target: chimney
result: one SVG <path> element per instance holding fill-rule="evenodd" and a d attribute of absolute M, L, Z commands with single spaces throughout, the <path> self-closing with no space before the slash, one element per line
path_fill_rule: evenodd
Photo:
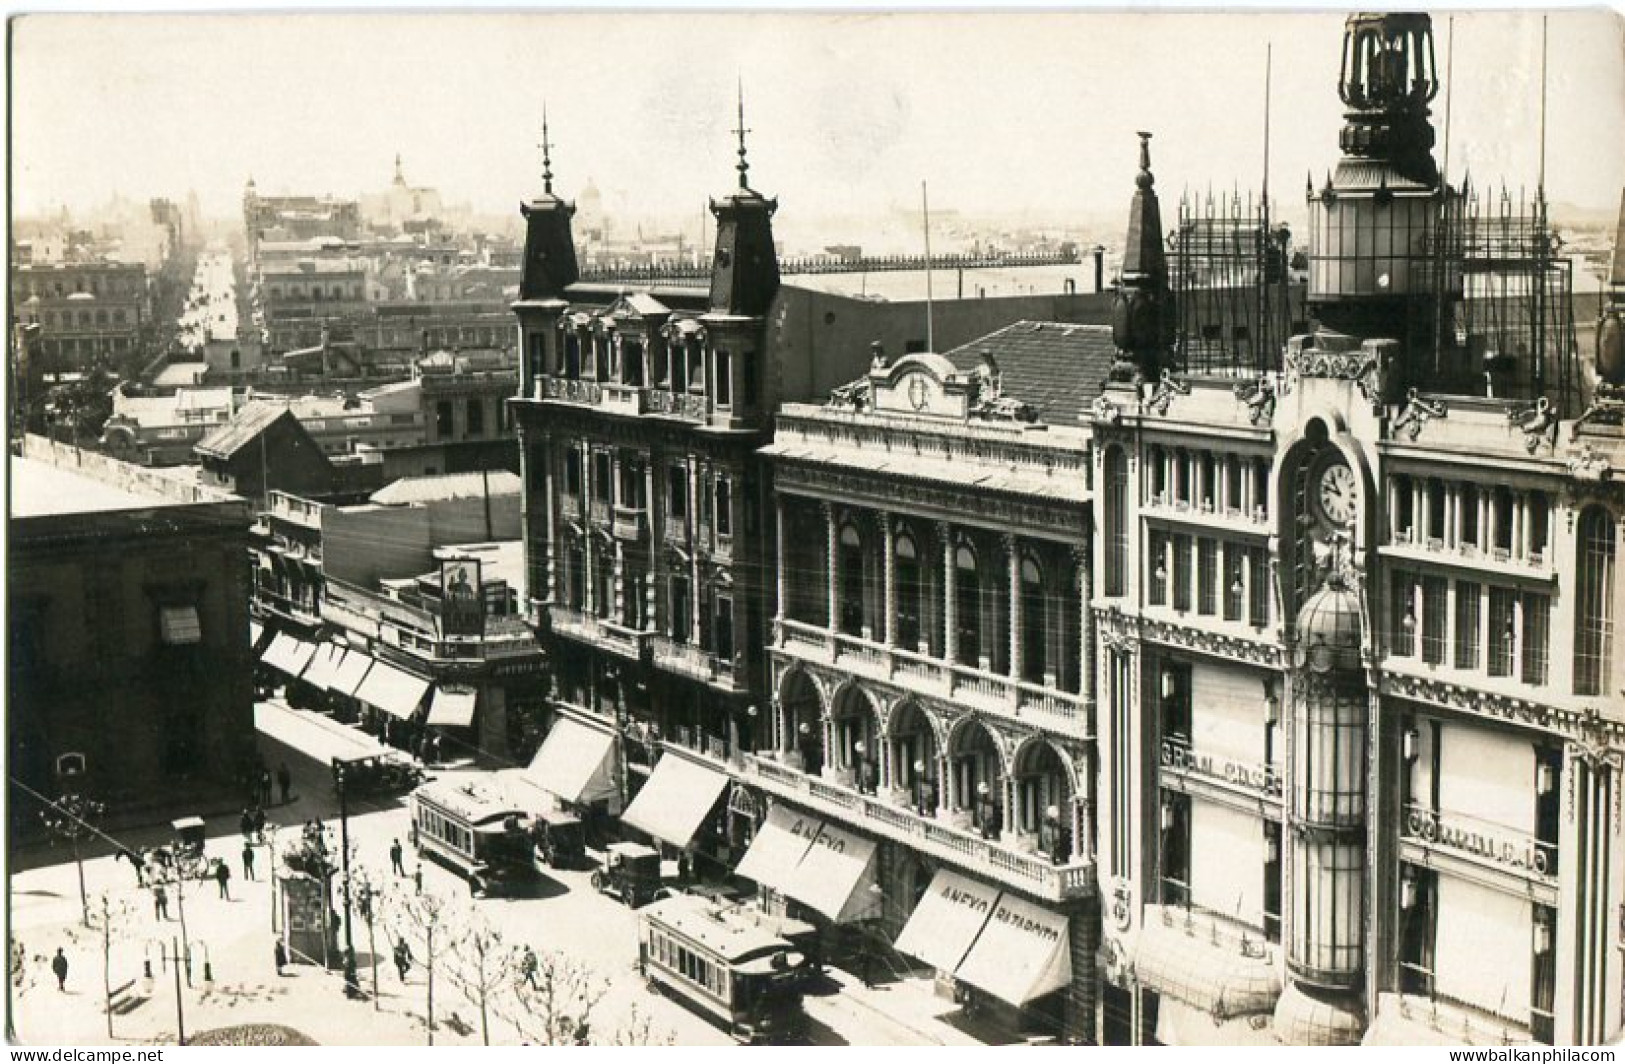
<path fill-rule="evenodd" d="M 1098 293 L 1104 290 L 1104 257 L 1105 249 L 1103 245 L 1096 245 L 1093 249 L 1094 279 L 1094 291 Z"/>

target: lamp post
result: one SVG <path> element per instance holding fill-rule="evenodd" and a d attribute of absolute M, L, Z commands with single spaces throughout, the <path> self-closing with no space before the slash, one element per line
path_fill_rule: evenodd
<path fill-rule="evenodd" d="M 348 833 L 347 771 L 351 763 L 347 760 L 335 757 L 331 763 L 340 802 L 342 872 L 343 880 L 341 887 L 344 904 L 344 922 L 346 951 L 346 965 L 353 954 L 351 881 L 350 864 L 350 847 Z"/>
<path fill-rule="evenodd" d="M 916 812 L 922 817 L 933 815 L 935 804 L 930 795 L 931 783 L 925 774 L 926 765 L 923 759 L 918 759 L 913 762 L 913 768 L 915 775 L 915 790 Z"/>
<path fill-rule="evenodd" d="M 1053 864 L 1063 864 L 1063 834 L 1061 824 L 1061 811 L 1057 805 L 1051 804 L 1044 810 L 1044 817 L 1041 827 L 1041 846 Z"/>
<path fill-rule="evenodd" d="M 857 790 L 861 793 L 867 793 L 866 780 L 866 769 L 867 765 L 866 752 L 867 748 L 863 740 L 859 739 L 853 743 L 853 751 L 855 755 L 854 774 L 854 782 Z"/>
<path fill-rule="evenodd" d="M 993 825 L 994 804 L 992 800 L 988 783 L 984 780 L 975 785 L 978 798 L 977 816 L 981 833 L 984 839 L 992 838 L 996 830 Z"/>

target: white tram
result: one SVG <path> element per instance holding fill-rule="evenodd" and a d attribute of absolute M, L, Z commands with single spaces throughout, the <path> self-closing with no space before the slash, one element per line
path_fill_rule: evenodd
<path fill-rule="evenodd" d="M 464 876 L 475 894 L 502 891 L 535 875 L 530 835 L 525 826 L 530 815 L 502 788 L 489 781 L 462 781 L 443 779 L 422 785 L 411 793 L 413 840 L 420 855 L 427 854 Z"/>
<path fill-rule="evenodd" d="M 748 915 L 693 895 L 678 894 L 652 903 L 639 910 L 639 967 L 653 987 L 678 996 L 741 1042 L 749 1044 L 780 1041 L 799 1033 L 803 1021 L 802 992 L 807 959 L 791 944 L 767 931 Z"/>

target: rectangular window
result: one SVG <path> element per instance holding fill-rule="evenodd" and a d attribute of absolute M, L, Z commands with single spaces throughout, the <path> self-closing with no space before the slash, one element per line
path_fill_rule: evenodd
<path fill-rule="evenodd" d="M 1216 541 L 1204 538 L 1198 541 L 1197 577 L 1198 587 L 1198 613 L 1209 617 L 1217 612 L 1217 565 L 1218 545 Z"/>
<path fill-rule="evenodd" d="M 729 353 L 725 350 L 719 349 L 714 352 L 714 370 L 716 377 L 715 397 L 718 406 L 729 406 L 731 402 L 732 385 L 731 376 L 731 359 Z"/>
<path fill-rule="evenodd" d="M 1516 592 L 1501 588 L 1491 588 L 1489 595 L 1488 659 L 1488 674 L 1493 677 L 1504 677 L 1512 675 L 1513 663 L 1512 656 L 1515 643 L 1516 630 L 1514 621 Z"/>
<path fill-rule="evenodd" d="M 1122 448 L 1114 447 L 1108 449 L 1104 460 L 1105 548 L 1105 595 L 1109 597 L 1126 595 L 1128 546 L 1128 521 L 1126 512 L 1128 489 L 1128 470 Z"/>
<path fill-rule="evenodd" d="M 715 482 L 715 522 L 717 534 L 721 536 L 731 536 L 731 482 L 729 478 L 719 475 Z"/>
<path fill-rule="evenodd" d="M 1242 549 L 1238 544 L 1225 543 L 1223 547 L 1223 557 L 1224 561 L 1222 579 L 1225 585 L 1224 596 L 1224 620 L 1229 621 L 1241 621 L 1243 614 L 1245 589 L 1242 564 Z"/>
<path fill-rule="evenodd" d="M 1458 581 L 1456 587 L 1455 668 L 1473 670 L 1479 668 L 1479 627 L 1481 612 L 1480 596 L 1481 588 L 1477 582 Z"/>
<path fill-rule="evenodd" d="M 1270 592 L 1269 559 L 1267 549 L 1263 547 L 1250 547 L 1249 552 L 1249 577 L 1250 585 L 1249 624 L 1255 628 L 1262 628 L 1268 624 L 1270 609 Z"/>
<path fill-rule="evenodd" d="M 757 401 L 757 353 L 753 351 L 747 351 L 742 355 L 741 374 L 742 378 L 741 387 L 742 394 L 741 399 L 743 406 L 754 406 Z"/>
<path fill-rule="evenodd" d="M 683 576 L 670 577 L 668 604 L 668 624 L 672 639 L 678 642 L 689 642 L 691 632 L 692 610 L 689 579 Z"/>
<path fill-rule="evenodd" d="M 1152 605 L 1166 605 L 1168 600 L 1168 586 L 1169 574 L 1167 554 L 1168 550 L 1168 537 L 1165 532 L 1153 530 L 1149 536 L 1150 549 L 1147 555 L 1149 587 L 1148 601 Z"/>
<path fill-rule="evenodd" d="M 1395 572 L 1392 576 L 1390 599 L 1391 616 L 1390 637 L 1390 653 L 1397 657 L 1411 657 L 1416 653 L 1415 642 L 1415 630 L 1417 626 L 1414 579 L 1411 575 L 1403 572 Z"/>
<path fill-rule="evenodd" d="M 578 450 L 572 448 L 565 453 L 565 492 L 570 495 L 580 496 L 582 488 L 582 464 L 581 455 Z"/>
<path fill-rule="evenodd" d="M 164 606 L 160 611 L 160 625 L 162 641 L 167 645 L 194 645 L 201 642 L 201 627 L 196 605 Z"/>
<path fill-rule="evenodd" d="M 668 487 L 667 494 L 669 515 L 675 519 L 686 520 L 688 512 L 688 484 L 686 467 L 681 464 L 674 464 L 667 469 Z"/>
<path fill-rule="evenodd" d="M 472 399 L 468 401 L 466 411 L 468 436 L 482 436 L 485 431 L 485 409 L 483 400 Z"/>
<path fill-rule="evenodd" d="M 453 432 L 453 403 L 448 400 L 443 400 L 436 403 L 436 432 L 441 437 L 450 437 Z"/>
<path fill-rule="evenodd" d="M 1550 599 L 1546 594 L 1525 592 L 1522 597 L 1523 628 L 1522 639 L 1522 681 L 1528 684 L 1543 685 L 1547 682 L 1548 673 L 1550 622 Z"/>
<path fill-rule="evenodd" d="M 1423 625 L 1422 652 L 1423 660 L 1429 664 L 1441 664 L 1445 661 L 1448 583 L 1444 578 L 1430 576 L 1423 579 Z"/>
<path fill-rule="evenodd" d="M 731 597 L 719 596 L 716 600 L 713 649 L 715 654 L 726 662 L 731 661 L 734 655 L 733 603 Z"/>
<path fill-rule="evenodd" d="M 601 451 L 593 453 L 593 493 L 596 500 L 608 504 L 611 499 L 611 456 L 606 452 Z"/>
<path fill-rule="evenodd" d="M 1191 537 L 1184 534 L 1176 534 L 1173 539 L 1173 602 L 1175 610 L 1181 612 L 1188 612 L 1191 607 Z"/>

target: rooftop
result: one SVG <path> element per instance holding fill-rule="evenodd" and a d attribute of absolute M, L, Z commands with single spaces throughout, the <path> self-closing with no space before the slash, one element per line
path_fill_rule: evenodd
<path fill-rule="evenodd" d="M 11 518 L 24 518 L 117 511 L 173 505 L 173 500 L 116 486 L 34 458 L 12 456 L 9 461 L 10 513 Z"/>
<path fill-rule="evenodd" d="M 487 473 L 476 472 L 402 478 L 373 493 L 369 501 L 383 505 L 399 505 L 480 497 L 488 493 L 493 496 L 519 495 L 523 484 L 519 476 L 503 469 Z"/>
<path fill-rule="evenodd" d="M 946 353 L 946 358 L 962 373 L 974 372 L 982 363 L 982 351 L 990 352 L 999 365 L 1004 395 L 1033 405 L 1044 422 L 1054 425 L 1075 425 L 1102 389 L 1116 354 L 1110 327 L 1049 322 L 1020 321 Z"/>
<path fill-rule="evenodd" d="M 286 406 L 255 401 L 242 407 L 231 421 L 203 438 L 196 446 L 195 451 L 221 457 L 229 457 L 254 440 L 277 419 L 289 411 Z"/>

